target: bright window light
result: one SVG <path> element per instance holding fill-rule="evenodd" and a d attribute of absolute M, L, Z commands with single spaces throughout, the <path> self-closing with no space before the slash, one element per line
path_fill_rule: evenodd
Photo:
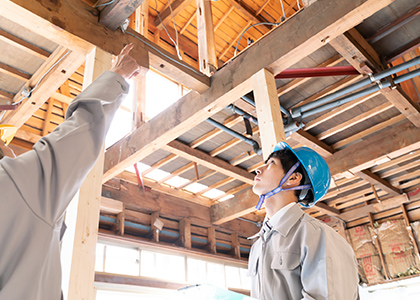
<path fill-rule="evenodd" d="M 187 266 L 188 282 L 196 284 L 202 283 L 206 282 L 206 263 L 205 261 L 189 258 L 187 260 Z"/>
<path fill-rule="evenodd" d="M 95 268 L 95 271 L 102 272 L 104 271 L 104 251 L 105 245 L 103 244 L 97 243 L 96 248 Z"/>
<path fill-rule="evenodd" d="M 241 283 L 242 289 L 250 290 L 251 288 L 251 277 L 247 275 L 248 271 L 248 269 L 243 268 L 239 268 L 241 280 Z"/>
<path fill-rule="evenodd" d="M 180 92 L 179 85 L 156 73 L 157 72 L 149 71 L 146 75 L 146 111 L 145 113 L 148 118 L 152 118 L 170 106 L 177 101 L 180 97 Z"/>
<path fill-rule="evenodd" d="M 178 282 L 185 282 L 185 256 L 179 256 L 157 253 L 156 254 L 156 260 L 157 278 Z"/>
<path fill-rule="evenodd" d="M 139 275 L 139 253 L 138 249 L 127 248 L 107 245 L 106 249 L 106 253 L 105 272 L 110 273 L 114 273 L 128 275 Z"/>
<path fill-rule="evenodd" d="M 241 288 L 241 281 L 240 272 L 240 268 L 235 267 L 231 266 L 225 266 L 226 278 L 226 283 L 227 287 L 236 288 Z"/>
<path fill-rule="evenodd" d="M 146 175 L 146 177 L 152 179 L 156 181 L 158 181 L 164 178 L 170 174 L 170 173 L 164 171 L 159 169 L 155 169 Z"/>
<path fill-rule="evenodd" d="M 227 196 L 220 199 L 219 198 L 219 202 L 221 202 L 225 201 L 234 197 L 234 195 L 227 195 Z"/>
<path fill-rule="evenodd" d="M 224 266 L 223 264 L 211 263 L 207 263 L 207 283 L 217 286 L 221 287 L 225 287 L 225 277 Z"/>
<path fill-rule="evenodd" d="M 186 187 L 185 190 L 190 191 L 192 193 L 196 193 L 208 187 L 204 185 L 199 183 L 192 183 L 192 184 Z"/>
<path fill-rule="evenodd" d="M 174 187 L 178 187 L 189 182 L 190 181 L 186 179 L 178 176 L 176 176 L 164 182 L 167 184 Z"/>
<path fill-rule="evenodd" d="M 143 250 L 141 252 L 141 263 L 140 267 L 141 267 L 140 271 L 140 275 L 142 276 L 149 277 L 156 277 L 155 255 L 155 254 L 156 253 L 152 252 Z"/>
<path fill-rule="evenodd" d="M 221 196 L 225 194 L 226 193 L 217 189 L 213 189 L 203 194 L 203 196 L 210 198 L 215 198 Z"/>

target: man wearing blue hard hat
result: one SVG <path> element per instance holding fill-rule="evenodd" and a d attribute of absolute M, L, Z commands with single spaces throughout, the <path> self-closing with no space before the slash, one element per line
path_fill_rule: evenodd
<path fill-rule="evenodd" d="M 257 209 L 265 205 L 266 215 L 261 231 L 251 238 L 260 237 L 252 246 L 249 262 L 249 273 L 252 283 L 251 296 L 260 299 L 358 299 L 358 277 L 356 260 L 352 249 L 345 239 L 324 223 L 306 214 L 299 206 L 311 207 L 327 193 L 330 182 L 331 175 L 327 164 L 321 156 L 311 149 L 304 147 L 293 149 L 285 142 L 280 142 L 266 161 L 264 165 L 256 170 L 253 189 L 254 193 L 260 196 Z"/>

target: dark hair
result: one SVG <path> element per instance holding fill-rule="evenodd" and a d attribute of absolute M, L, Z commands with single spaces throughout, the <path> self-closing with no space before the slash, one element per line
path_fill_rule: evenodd
<path fill-rule="evenodd" d="M 275 158 L 279 159 L 283 168 L 285 175 L 298 160 L 294 153 L 288 149 L 276 151 L 271 153 L 269 157 L 267 158 L 266 163 L 271 158 Z M 307 205 L 313 202 L 314 198 L 312 189 L 310 189 L 306 195 L 304 199 L 300 200 L 299 197 L 301 190 L 296 190 L 295 195 L 299 200 L 297 201 Z M 302 179 L 299 185 L 303 185 L 305 182 L 305 178 L 308 178 L 308 176 L 301 164 L 295 171 L 302 174 Z"/>
<path fill-rule="evenodd" d="M 0 147 L 0 158 L 1 160 L 4 156 L 4 153 Z"/>

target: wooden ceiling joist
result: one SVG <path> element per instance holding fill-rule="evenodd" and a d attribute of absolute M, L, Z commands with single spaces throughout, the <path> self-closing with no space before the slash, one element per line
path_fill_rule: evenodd
<path fill-rule="evenodd" d="M 252 87 L 250 77 L 262 69 L 267 68 L 274 74 L 281 72 L 324 45 L 327 37 L 331 39 L 353 27 L 392 2 L 388 0 L 358 2 L 337 0 L 326 3 L 318 1 L 272 31 L 258 43 L 254 44 L 223 68 L 216 72 L 212 77 L 212 86 L 205 92 L 200 95 L 189 93 L 168 109 L 133 132 L 108 150 L 107 154 L 104 179 L 107 180 L 119 173 L 127 167 L 149 155 L 156 149 L 160 148 L 188 130 L 192 124 L 200 123 L 232 102 L 232 99 L 236 99 L 251 91 Z M 278 48 L 278 40 L 294 40 L 293 44 L 287 43 Z M 326 10 L 330 12 L 324 19 L 316 17 Z"/>
<path fill-rule="evenodd" d="M 194 0 L 175 0 L 172 4 L 164 9 L 160 14 L 159 12 L 160 18 L 157 16 L 154 21 L 154 23 L 158 30 L 162 30 L 163 26 L 167 26 L 171 22 L 172 18 L 174 18 L 182 11 L 190 5 L 193 1 Z"/>
<path fill-rule="evenodd" d="M 5 42 L 32 55 L 42 59 L 44 60 L 48 58 L 50 55 L 50 53 L 28 42 L 9 33 L 1 29 L 0 30 L 0 40 Z"/>
<path fill-rule="evenodd" d="M 144 43 L 141 35 L 130 28 L 126 30 L 132 35 L 124 34 L 120 30 L 113 31 L 98 23 L 92 7 L 82 1 L 72 0 L 68 0 L 64 2 L 56 3 L 51 2 L 43 3 L 33 0 L 5 0 L 2 4 L 2 9 L 0 15 L 13 21 L 17 21 L 23 26 L 28 29 L 37 28 L 39 34 L 57 43 L 74 50 L 84 51 L 92 49 L 93 45 L 115 55 L 119 53 L 124 45 L 131 43 L 135 45 L 134 49 L 130 53 L 142 67 L 142 71 L 144 74 L 149 67 L 149 56 L 150 58 L 150 66 L 162 72 L 175 80 L 196 91 L 201 92 L 205 90 L 209 87 L 209 78 L 199 72 L 195 72 L 189 68 L 184 67 L 182 62 L 176 63 L 173 61 L 179 61 L 177 57 L 169 53 L 160 47 L 156 46 L 160 53 Z M 56 29 L 50 25 L 53 24 L 62 29 Z M 114 42 L 108 44 L 109 39 Z"/>
<path fill-rule="evenodd" d="M 29 99 L 23 100 L 19 108 L 6 115 L 3 122 L 19 127 L 20 127 L 35 113 L 42 104 L 48 100 L 49 96 L 53 94 L 67 79 L 69 74 L 71 74 L 75 72 L 85 60 L 85 55 L 71 50 L 66 56 L 67 49 L 60 47 L 53 52 L 53 53 L 40 69 L 32 76 L 29 82 L 29 88 L 33 88 L 38 82 L 32 79 L 41 77 L 49 68 L 54 63 L 58 61 L 62 57 L 66 55 L 43 79 L 37 88 L 32 93 Z M 16 102 L 20 100 L 22 96 L 18 93 L 13 100 Z"/>

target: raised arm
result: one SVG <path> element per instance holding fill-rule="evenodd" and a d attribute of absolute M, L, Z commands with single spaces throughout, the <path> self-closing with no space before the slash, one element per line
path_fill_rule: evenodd
<path fill-rule="evenodd" d="M 83 182 L 87 174 L 93 166 L 103 145 L 105 137 L 115 113 L 128 91 L 128 85 L 125 80 L 137 75 L 139 71 L 139 67 L 135 60 L 128 55 L 133 45 L 128 45 L 121 52 L 115 61 L 110 71 L 105 72 L 86 89 L 75 98 L 68 108 L 66 120 L 50 134 L 40 139 L 34 146 L 33 150 L 26 153 L 15 159 L 3 159 L 2 165 L 15 184 L 23 199 L 36 215 L 48 223 L 53 225 L 62 214 L 73 197 Z"/>

